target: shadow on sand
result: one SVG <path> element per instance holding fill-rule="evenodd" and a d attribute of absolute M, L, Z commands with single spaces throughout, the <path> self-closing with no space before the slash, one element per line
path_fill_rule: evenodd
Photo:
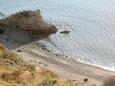
<path fill-rule="evenodd" d="M 15 49 L 19 47 L 30 43 L 35 41 L 39 41 L 40 40 L 48 37 L 50 35 L 44 35 L 46 34 L 42 35 L 42 34 L 39 35 L 35 34 L 37 35 L 29 33 L 25 31 L 18 30 L 14 29 L 5 29 L 5 32 L 1 34 L 0 35 L 0 42 L 2 43 L 10 49 Z"/>

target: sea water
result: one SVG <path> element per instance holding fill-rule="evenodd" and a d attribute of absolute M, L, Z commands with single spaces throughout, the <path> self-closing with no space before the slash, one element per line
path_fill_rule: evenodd
<path fill-rule="evenodd" d="M 44 19 L 48 22 L 53 24 L 56 25 L 59 30 L 56 34 L 52 35 L 45 39 L 38 41 L 45 44 L 50 51 L 56 53 L 61 54 L 70 58 L 84 62 L 88 63 L 105 68 L 111 70 L 115 71 L 115 0 L 0 0 L 0 12 L 1 12 L 6 16 L 7 16 L 16 12 L 24 10 L 33 10 L 40 9 Z M 67 30 L 71 32 L 68 34 L 61 34 L 60 31 L 65 31 L 63 30 Z"/>

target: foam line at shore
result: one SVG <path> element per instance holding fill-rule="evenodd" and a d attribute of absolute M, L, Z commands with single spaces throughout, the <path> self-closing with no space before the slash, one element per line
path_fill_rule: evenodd
<path fill-rule="evenodd" d="M 77 59 L 72 59 L 75 60 L 76 62 L 80 62 L 80 63 L 92 66 L 100 68 L 108 71 L 112 71 L 115 72 L 115 68 L 114 67 L 110 67 L 99 65 L 91 63 L 78 59 L 76 60 Z M 73 58 L 69 58 L 71 59 Z"/>

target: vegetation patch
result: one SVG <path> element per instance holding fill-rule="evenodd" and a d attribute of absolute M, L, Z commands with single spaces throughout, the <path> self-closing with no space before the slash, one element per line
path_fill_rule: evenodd
<path fill-rule="evenodd" d="M 48 70 L 49 69 L 42 68 L 38 66 L 39 67 L 36 67 L 30 64 L 28 64 L 15 54 L 8 51 L 7 47 L 6 49 L 1 43 L 0 46 L 0 86 L 96 86 L 95 84 L 87 85 L 86 85 L 79 83 L 74 82 L 70 80 L 65 80 L 59 77 L 54 73 Z"/>

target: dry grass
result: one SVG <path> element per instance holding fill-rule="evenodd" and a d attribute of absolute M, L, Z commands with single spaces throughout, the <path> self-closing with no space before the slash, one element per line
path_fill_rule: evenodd
<path fill-rule="evenodd" d="M 83 85 L 79 83 L 79 84 L 69 80 L 64 80 L 60 78 L 55 74 L 47 69 L 38 67 L 35 67 L 29 64 L 28 64 L 22 60 L 16 55 L 10 52 L 1 44 L 0 45 L 0 86 L 85 86 Z M 87 85 L 90 86 L 97 86 L 94 84 L 92 85 Z"/>

